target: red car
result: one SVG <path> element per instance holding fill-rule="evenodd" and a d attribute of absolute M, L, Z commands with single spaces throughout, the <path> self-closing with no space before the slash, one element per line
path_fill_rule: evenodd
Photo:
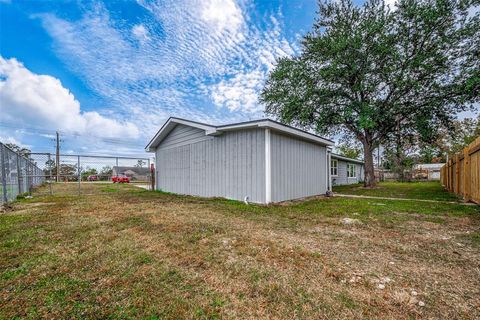
<path fill-rule="evenodd" d="M 129 177 L 128 177 L 124 175 L 119 175 L 117 176 L 112 176 L 112 182 L 115 183 L 129 183 L 130 181 Z"/>

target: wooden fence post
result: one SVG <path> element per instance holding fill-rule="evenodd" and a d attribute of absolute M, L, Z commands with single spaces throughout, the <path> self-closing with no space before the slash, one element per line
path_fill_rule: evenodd
<path fill-rule="evenodd" d="M 470 199 L 470 187 L 471 183 L 470 160 L 469 150 L 470 150 L 469 146 L 466 146 L 463 150 L 464 157 L 463 174 L 463 196 L 464 200 L 468 202 Z"/>
<path fill-rule="evenodd" d="M 454 160 L 455 158 L 455 179 L 454 192 L 458 194 L 460 193 L 460 158 L 458 154 L 456 154 Z"/>
<path fill-rule="evenodd" d="M 449 174 L 449 189 L 452 193 L 454 191 L 453 184 L 453 179 L 454 175 L 453 168 L 453 159 L 450 159 Z"/>

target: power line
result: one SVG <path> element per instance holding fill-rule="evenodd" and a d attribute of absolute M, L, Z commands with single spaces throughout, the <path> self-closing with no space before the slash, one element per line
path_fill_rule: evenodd
<path fill-rule="evenodd" d="M 29 131 L 32 131 L 36 133 L 50 133 L 55 134 L 56 131 L 54 130 L 40 128 L 26 127 L 21 127 L 14 125 L 13 125 L 6 123 L 0 122 L 0 127 L 4 127 L 13 129 L 17 129 Z"/>
<path fill-rule="evenodd" d="M 103 142 L 112 144 L 123 145 L 138 146 L 138 141 L 130 139 L 108 138 L 90 134 L 83 134 L 76 132 L 74 133 L 62 132 L 62 135 L 66 136 L 79 137 L 87 137 L 99 139 Z M 45 133 L 47 134 L 56 135 L 57 131 L 49 129 L 36 128 L 32 127 L 22 127 L 16 126 L 9 124 L 0 122 L 0 127 L 23 130 L 25 131 L 29 131 L 32 133 Z"/>

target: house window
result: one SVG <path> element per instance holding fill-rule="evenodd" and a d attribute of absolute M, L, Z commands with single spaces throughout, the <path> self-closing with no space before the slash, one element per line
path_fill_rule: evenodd
<path fill-rule="evenodd" d="M 356 165 L 354 164 L 347 164 L 347 177 L 350 178 L 356 178 Z"/>
<path fill-rule="evenodd" d="M 331 175 L 333 176 L 337 176 L 338 174 L 338 160 L 332 159 L 331 162 Z"/>

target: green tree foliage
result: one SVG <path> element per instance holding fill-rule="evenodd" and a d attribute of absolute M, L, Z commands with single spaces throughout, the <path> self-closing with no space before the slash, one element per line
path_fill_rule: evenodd
<path fill-rule="evenodd" d="M 54 160 L 52 159 L 45 161 L 45 166 L 43 170 L 45 174 L 48 178 L 54 177 L 56 174 L 56 165 Z"/>
<path fill-rule="evenodd" d="M 453 126 L 453 130 L 446 134 L 446 138 L 444 142 L 445 148 L 449 154 L 454 154 L 460 152 L 464 148 L 470 144 L 477 138 L 480 136 L 480 114 L 477 119 L 467 118 L 461 120 L 455 121 Z"/>
<path fill-rule="evenodd" d="M 139 159 L 137 162 L 137 164 L 135 164 L 135 167 L 142 168 L 146 163 L 146 161 Z"/>
<path fill-rule="evenodd" d="M 361 146 L 354 142 L 355 141 L 349 140 L 351 141 L 345 141 L 337 147 L 339 154 L 349 158 L 356 159 L 360 159 L 362 154 L 362 151 Z"/>
<path fill-rule="evenodd" d="M 77 164 L 60 164 L 60 175 L 65 176 L 70 180 L 75 178 L 75 180 L 78 174 Z"/>
<path fill-rule="evenodd" d="M 61 177 L 60 176 L 60 180 L 68 181 L 77 180 L 78 178 L 78 166 L 75 164 L 69 164 L 61 163 L 60 165 L 60 169 L 59 174 Z M 57 166 L 54 160 L 50 159 L 45 162 L 45 166 L 43 170 L 46 176 L 50 178 L 56 177 L 57 171 Z"/>
<path fill-rule="evenodd" d="M 13 151 L 26 158 L 30 158 L 31 152 L 31 150 L 27 148 L 21 147 L 13 143 L 7 143 L 4 145 Z"/>
<path fill-rule="evenodd" d="M 99 179 L 102 180 L 108 180 L 111 176 L 113 172 L 113 170 L 111 166 L 104 166 L 100 171 L 99 175 Z"/>
<path fill-rule="evenodd" d="M 88 168 L 88 167 L 84 170 L 82 170 L 81 175 L 83 181 L 86 181 L 88 177 L 89 176 L 94 175 L 98 175 L 98 173 L 97 169 L 93 168 Z"/>
<path fill-rule="evenodd" d="M 319 13 L 312 31 L 303 38 L 301 55 L 280 59 L 266 83 L 261 95 L 261 101 L 266 105 L 266 112 L 286 123 L 314 129 L 321 134 L 353 134 L 363 146 L 365 165 L 365 186 L 374 186 L 373 163 L 373 151 L 378 145 L 393 141 L 400 135 L 415 134 L 426 142 L 435 140 L 440 127 L 450 127 L 457 112 L 472 108 L 472 103 L 479 101 L 480 76 L 479 51 L 480 25 L 480 13 L 472 14 L 474 5 L 478 5 L 478 0 L 401 0 L 397 2 L 397 9 L 393 11 L 387 8 L 383 0 L 369 0 L 361 7 L 355 6 L 351 0 L 319 2 Z"/>
<path fill-rule="evenodd" d="M 423 163 L 428 163 L 443 162 L 442 160 L 442 156 L 435 147 L 430 145 L 425 145 L 427 146 L 424 146 L 420 149 L 419 154 L 418 162 Z"/>
<path fill-rule="evenodd" d="M 437 139 L 432 143 L 419 143 L 419 162 L 425 163 L 438 162 L 446 162 L 448 155 L 452 155 L 461 151 L 478 137 L 480 136 L 480 115 L 476 118 L 466 118 L 462 120 L 454 120 L 452 124 L 451 128 L 442 128 L 439 132 Z"/>

